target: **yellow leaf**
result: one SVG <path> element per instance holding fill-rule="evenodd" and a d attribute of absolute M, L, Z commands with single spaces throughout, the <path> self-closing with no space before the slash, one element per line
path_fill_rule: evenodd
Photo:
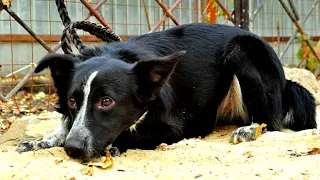
<path fill-rule="evenodd" d="M 92 176 L 93 174 L 93 167 L 91 166 L 85 166 L 84 168 L 80 169 L 80 171 L 83 175 L 87 175 Z"/>
<path fill-rule="evenodd" d="M 267 125 L 263 123 L 261 125 L 257 127 L 255 132 L 255 136 L 257 139 L 260 135 L 265 133 L 266 131 L 266 129 Z"/>
<path fill-rule="evenodd" d="M 91 162 L 87 165 L 89 166 L 93 166 L 104 169 L 112 168 L 113 166 L 113 160 L 109 152 L 106 152 L 105 160 L 102 162 Z"/>

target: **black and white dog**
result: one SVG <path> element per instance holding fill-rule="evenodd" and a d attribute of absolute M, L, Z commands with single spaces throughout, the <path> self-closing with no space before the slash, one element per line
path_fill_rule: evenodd
<path fill-rule="evenodd" d="M 70 157 L 85 159 L 99 156 L 111 144 L 122 152 L 130 148 L 152 149 L 161 143 L 171 144 L 186 138 L 205 136 L 212 132 L 216 124 L 235 124 L 241 126 L 249 125 L 253 122 L 267 124 L 269 130 L 279 130 L 286 128 L 297 130 L 316 128 L 317 124 L 315 118 L 315 100 L 311 93 L 298 84 L 285 79 L 284 72 L 280 62 L 272 48 L 268 43 L 251 33 L 232 26 L 195 23 L 178 26 L 164 31 L 147 34 L 131 38 L 127 41 L 105 44 L 93 48 L 89 48 L 76 57 L 60 54 L 49 54 L 41 60 L 35 71 L 37 73 L 49 67 L 59 97 L 58 110 L 64 117 L 62 122 L 56 130 L 41 141 L 34 141 L 24 142 L 17 148 L 20 152 L 56 146 L 64 146 L 65 150 Z"/>

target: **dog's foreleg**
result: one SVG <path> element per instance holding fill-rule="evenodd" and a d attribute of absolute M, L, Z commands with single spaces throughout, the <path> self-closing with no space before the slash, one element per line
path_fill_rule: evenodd
<path fill-rule="evenodd" d="M 127 130 L 120 135 L 112 144 L 112 146 L 118 148 L 121 153 L 126 151 L 128 149 L 155 149 L 158 145 L 162 143 L 171 144 L 178 141 L 183 139 L 183 125 L 178 123 L 176 124 L 168 124 L 160 122 L 154 123 L 144 123 L 142 122 L 136 126 L 134 130 Z"/>
<path fill-rule="evenodd" d="M 66 119 L 63 119 L 58 125 L 54 131 L 47 135 L 43 137 L 43 139 L 39 141 L 25 141 L 19 144 L 17 151 L 21 153 L 23 152 L 36 150 L 40 149 L 44 149 L 54 147 L 60 147 L 64 145 L 66 137 L 68 134 L 70 129 L 67 127 L 71 127 L 69 125 L 70 121 L 67 117 Z"/>

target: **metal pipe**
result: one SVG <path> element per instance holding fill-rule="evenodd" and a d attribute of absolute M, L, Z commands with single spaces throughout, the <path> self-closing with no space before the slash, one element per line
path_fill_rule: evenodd
<path fill-rule="evenodd" d="M 143 4 L 146 17 L 148 28 L 149 32 L 151 29 L 151 27 L 149 18 L 148 11 L 145 0 L 142 0 Z"/>
<path fill-rule="evenodd" d="M 252 22 L 258 13 L 262 8 L 266 1 L 267 0 L 263 0 L 258 6 L 257 8 L 253 13 L 250 19 L 250 22 Z"/>
<path fill-rule="evenodd" d="M 179 23 L 177 19 L 171 14 L 171 10 L 170 12 L 167 7 L 159 0 L 156 0 L 156 1 L 159 5 L 165 12 L 165 15 L 171 18 L 173 22 L 177 25 L 179 25 Z"/>
<path fill-rule="evenodd" d="M 100 23 L 107 28 L 111 30 L 113 29 L 105 22 L 105 20 L 96 12 L 95 8 L 94 8 L 85 0 L 80 0 L 83 4 L 90 12 L 91 14 L 95 16 Z"/>
<path fill-rule="evenodd" d="M 95 11 L 99 10 L 99 9 L 103 4 L 107 2 L 107 0 L 103 0 L 99 2 L 94 8 Z M 53 51 L 56 52 L 61 46 L 61 41 L 59 41 L 57 45 L 53 48 Z M 87 16 L 83 18 L 83 20 L 87 20 L 92 16 L 91 11 Z"/>
<path fill-rule="evenodd" d="M 283 52 L 280 53 L 279 59 L 281 60 L 284 56 L 290 46 L 293 42 L 298 33 L 298 30 L 295 30 L 295 31 L 291 36 L 289 40 L 286 44 L 284 49 Z M 319 0 L 315 0 L 307 15 L 306 15 L 302 21 L 301 26 L 305 26 L 303 25 L 305 24 L 307 20 L 310 16 L 319 2 Z"/>
<path fill-rule="evenodd" d="M 36 35 L 34 31 L 30 28 L 29 28 L 27 24 L 26 25 L 15 12 L 9 8 L 5 6 L 4 5 L 4 9 L 11 15 L 9 16 L 13 17 L 24 29 L 40 43 L 48 52 L 54 52 L 38 35 Z"/>
<path fill-rule="evenodd" d="M 218 5 L 223 11 L 226 15 L 229 21 L 230 21 L 234 24 L 235 24 L 235 20 L 233 19 L 231 14 L 229 12 L 223 5 L 219 0 L 215 0 Z"/>
<path fill-rule="evenodd" d="M 160 25 L 164 22 L 167 17 L 166 15 L 162 17 L 158 22 L 149 32 L 149 33 L 153 32 L 160 27 Z M 178 0 L 169 10 L 171 12 L 175 9 L 176 9 L 178 5 L 182 2 L 182 0 Z"/>
<path fill-rule="evenodd" d="M 317 54 L 309 41 L 306 36 L 303 30 L 296 19 L 290 12 L 288 8 L 284 3 L 283 0 L 279 0 L 280 3 L 283 7 L 286 12 L 287 13 L 294 24 L 297 30 L 301 35 L 302 38 L 306 43 L 309 47 L 311 51 L 316 58 L 318 62 L 319 63 L 320 63 L 320 59 L 318 55 Z"/>
<path fill-rule="evenodd" d="M 48 52 L 56 52 L 61 46 L 61 41 L 52 49 L 39 37 L 17 16 L 10 8 L 6 8 L 5 6 L 5 9 L 15 20 L 31 34 Z M 5 98 L 0 92 L 0 100 L 2 100 L 4 102 L 8 102 L 11 97 L 21 88 L 34 73 L 34 69 L 32 68 L 24 78 L 9 92 Z M 108 0 L 103 0 L 95 6 L 94 10 L 96 11 Z M 90 18 L 91 16 L 91 14 L 89 14 L 82 20 L 86 20 Z M 47 49 L 46 47 L 47 45 Z"/>
<path fill-rule="evenodd" d="M 32 68 L 26 76 L 13 88 L 5 98 L 5 99 L 9 100 L 19 89 L 23 86 L 34 73 L 34 68 Z"/>

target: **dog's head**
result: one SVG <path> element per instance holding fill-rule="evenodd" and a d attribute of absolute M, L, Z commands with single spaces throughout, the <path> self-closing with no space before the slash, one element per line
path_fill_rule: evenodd
<path fill-rule="evenodd" d="M 35 70 L 36 74 L 49 66 L 59 98 L 58 111 L 67 117 L 73 122 L 65 142 L 65 150 L 72 157 L 85 159 L 99 156 L 105 149 L 109 145 L 124 131 L 130 128 L 139 117 L 143 115 L 147 109 L 147 105 L 158 97 L 161 89 L 170 76 L 180 58 L 186 52 L 182 51 L 168 56 L 143 60 L 140 60 L 134 63 L 127 63 L 116 57 L 108 54 L 104 55 L 90 57 L 85 60 L 67 55 L 57 54 L 49 54 L 41 60 Z"/>

